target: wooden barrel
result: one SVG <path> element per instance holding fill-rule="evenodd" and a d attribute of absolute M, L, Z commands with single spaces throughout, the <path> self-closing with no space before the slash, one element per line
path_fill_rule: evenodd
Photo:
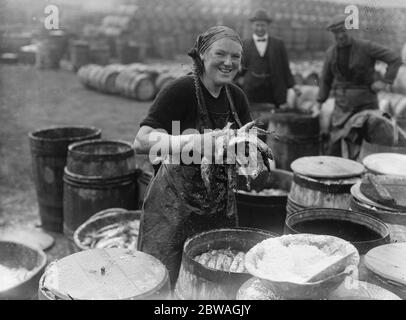
<path fill-rule="evenodd" d="M 63 218 L 63 175 L 69 144 L 80 141 L 87 140 L 96 139 L 101 137 L 101 130 L 93 127 L 87 127 L 76 126 L 72 127 L 55 127 L 42 129 L 34 131 L 29 134 L 33 174 L 42 226 L 45 230 L 58 232 L 62 232 Z"/>
<path fill-rule="evenodd" d="M 138 73 L 134 72 L 130 77 L 127 83 L 127 85 L 124 89 L 125 95 L 126 97 L 133 98 L 139 101 L 151 101 L 155 97 L 156 91 L 155 87 L 154 82 L 148 74 L 144 73 Z"/>
<path fill-rule="evenodd" d="M 401 300 L 397 295 L 379 286 L 368 283 L 363 281 L 353 280 L 352 287 L 348 287 L 345 282 L 335 289 L 327 296 L 323 299 L 332 300 Z M 237 295 L 237 300 L 285 300 L 284 298 L 276 295 L 270 287 L 265 282 L 258 278 L 253 277 L 241 286 Z"/>
<path fill-rule="evenodd" d="M 40 300 L 140 300 L 171 299 L 168 271 L 160 261 L 152 256 L 139 251 L 132 251 L 115 248 L 109 249 L 92 249 L 79 252 L 63 258 L 49 265 L 39 283 L 38 295 Z"/>
<path fill-rule="evenodd" d="M 375 153 L 377 154 L 372 154 L 364 158 L 362 162 L 368 171 L 374 173 L 374 174 L 385 175 L 401 176 L 406 177 L 406 154 L 392 153 Z"/>
<path fill-rule="evenodd" d="M 287 214 L 288 218 L 294 212 L 309 208 L 324 208 L 349 209 L 352 197 L 350 191 L 352 186 L 361 180 L 361 175 L 365 168 L 360 164 L 351 160 L 335 157 L 320 156 L 318 157 L 304 157 L 297 160 L 292 163 L 292 168 L 294 172 L 293 180 L 287 203 Z"/>
<path fill-rule="evenodd" d="M 51 30 L 50 32 L 49 30 L 48 38 L 50 38 L 51 42 L 53 42 L 55 47 L 56 53 L 59 59 L 63 58 L 67 50 L 68 44 L 68 37 L 66 33 L 64 31 L 60 30 Z"/>
<path fill-rule="evenodd" d="M 97 89 L 98 83 L 98 75 L 100 75 L 103 73 L 104 69 L 103 67 L 95 64 L 90 64 L 83 66 L 78 70 L 77 74 L 80 82 L 88 88 Z"/>
<path fill-rule="evenodd" d="M 132 41 L 127 42 L 127 41 L 118 40 L 117 43 L 118 58 L 121 64 L 128 64 L 136 62 L 142 62 L 145 60 L 146 56 L 146 51 L 147 47 L 144 44 L 132 42 Z"/>
<path fill-rule="evenodd" d="M 286 212 L 287 196 L 290 190 L 293 177 L 292 172 L 276 169 L 269 172 L 263 172 L 254 180 L 250 184 L 250 191 L 248 191 L 245 177 L 239 176 L 237 182 L 238 182 L 236 194 L 237 208 L 239 226 L 244 227 L 252 227 L 267 230 L 279 234 L 283 233 L 286 216 Z M 280 191 L 280 193 L 266 193 L 266 189 L 274 189 Z"/>
<path fill-rule="evenodd" d="M 265 130 L 268 129 L 269 121 L 271 115 L 275 110 L 275 105 L 268 103 L 250 103 L 250 110 L 251 118 L 254 119 L 260 119 L 260 124 L 259 122 L 258 127 L 265 129 Z"/>
<path fill-rule="evenodd" d="M 108 65 L 110 60 L 110 49 L 108 45 L 100 45 L 92 47 L 91 47 L 89 52 L 90 54 L 90 62 L 99 65 Z"/>
<path fill-rule="evenodd" d="M 175 76 L 173 73 L 169 72 L 163 72 L 156 78 L 155 82 L 156 92 L 158 92 L 160 91 L 170 83 L 177 78 Z"/>
<path fill-rule="evenodd" d="M 129 83 L 132 78 L 132 77 L 138 72 L 133 69 L 131 69 L 128 67 L 120 72 L 116 78 L 115 85 L 119 94 L 126 96 L 129 94 L 127 90 Z"/>
<path fill-rule="evenodd" d="M 99 78 L 99 83 L 98 88 L 101 92 L 113 94 L 118 92 L 118 90 L 116 86 L 116 79 L 120 71 L 124 70 L 125 67 L 122 65 L 110 65 L 106 67 L 105 67 Z"/>
<path fill-rule="evenodd" d="M 174 292 L 178 299 L 191 300 L 234 300 L 238 290 L 243 283 L 252 277 L 247 273 L 227 272 L 207 267 L 194 260 L 196 256 L 211 250 L 228 249 L 239 251 L 246 252 L 258 243 L 268 238 L 277 236 L 275 234 L 262 230 L 246 228 L 231 228 L 229 229 L 218 229 L 198 234 L 186 240 L 183 250 L 181 266 L 179 276 L 177 280 Z"/>
<path fill-rule="evenodd" d="M 134 151 L 129 143 L 123 141 L 97 140 L 92 140 L 73 144 L 69 146 L 66 166 L 68 171 L 71 173 L 81 175 L 88 177 L 98 177 L 109 178 L 122 176 L 134 171 L 135 170 Z"/>
<path fill-rule="evenodd" d="M 365 256 L 364 263 L 367 271 L 366 274 L 366 281 L 373 284 L 380 286 L 385 289 L 392 292 L 404 300 L 406 299 L 406 243 L 391 243 L 393 244 L 388 244 L 377 247 L 369 251 Z"/>
<path fill-rule="evenodd" d="M 131 210 L 137 209 L 138 202 L 137 195 L 137 172 L 135 168 L 134 151 L 131 144 L 123 141 L 92 140 L 87 143 L 79 143 L 71 145 L 69 148 L 67 164 L 64 175 L 64 199 L 63 203 L 64 213 L 64 232 L 67 236 L 71 237 L 76 229 L 78 227 L 92 215 L 102 210 L 116 207 Z"/>
<path fill-rule="evenodd" d="M 325 208 L 315 208 L 297 212 L 287 218 L 286 223 L 285 234 L 295 234 L 302 233 L 317 234 L 335 236 L 350 242 L 357 248 L 360 254 L 364 254 L 374 247 L 384 244 L 389 243 L 390 239 L 389 230 L 383 221 L 369 215 L 348 210 Z"/>
<path fill-rule="evenodd" d="M 405 154 L 406 156 L 406 146 L 398 145 L 392 145 L 394 146 L 387 145 L 383 145 L 367 142 L 369 141 L 363 140 L 361 146 L 360 154 L 358 160 L 362 162 L 364 158 L 372 154 L 381 153 L 390 153 Z"/>
<path fill-rule="evenodd" d="M 308 156 L 315 156 L 320 154 L 320 131 L 318 118 L 307 115 L 295 113 L 274 113 L 270 115 L 268 130 L 276 133 L 268 136 L 267 143 L 274 152 L 276 159 L 276 167 L 280 169 L 290 170 L 290 164 L 295 160 L 301 157 Z"/>
<path fill-rule="evenodd" d="M 90 63 L 89 43 L 86 41 L 75 40 L 77 41 L 72 41 L 70 45 L 70 53 L 71 61 L 73 68 L 75 72 L 81 67 L 85 65 Z"/>
<path fill-rule="evenodd" d="M 105 67 L 98 65 L 92 64 L 93 68 L 89 71 L 88 78 L 88 86 L 93 89 L 98 90 L 100 89 L 100 79 L 105 69 Z"/>
<path fill-rule="evenodd" d="M 398 210 L 376 203 L 365 196 L 361 192 L 360 188 L 361 182 L 355 184 L 351 189 L 352 198 L 350 207 L 353 211 L 366 213 L 379 219 L 383 221 L 389 228 L 390 236 L 392 242 L 406 242 L 406 212 L 400 212 Z"/>
<path fill-rule="evenodd" d="M 46 38 L 42 40 L 37 44 L 36 60 L 36 64 L 37 68 L 42 69 L 58 69 L 61 57 L 60 48 L 57 42 L 53 42 L 51 38 Z"/>
<path fill-rule="evenodd" d="M 31 45 L 27 46 L 21 47 L 18 53 L 18 59 L 19 63 L 24 64 L 31 65 L 35 65 L 36 61 L 36 53 L 38 49 L 36 45 Z"/>

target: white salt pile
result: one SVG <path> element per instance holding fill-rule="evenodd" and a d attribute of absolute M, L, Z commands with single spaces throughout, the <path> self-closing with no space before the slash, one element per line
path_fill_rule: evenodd
<path fill-rule="evenodd" d="M 285 246 L 277 241 L 264 241 L 261 253 L 257 260 L 257 267 L 264 277 L 277 281 L 282 281 L 298 283 L 303 283 L 312 276 L 321 270 L 338 260 L 342 256 L 339 254 L 329 255 L 328 253 L 324 252 L 314 245 L 302 244 L 292 244 Z"/>
<path fill-rule="evenodd" d="M 0 266 L 0 291 L 4 291 L 13 287 L 17 285 L 29 277 L 30 271 L 24 268 L 9 268 L 5 266 L 1 265 Z"/>

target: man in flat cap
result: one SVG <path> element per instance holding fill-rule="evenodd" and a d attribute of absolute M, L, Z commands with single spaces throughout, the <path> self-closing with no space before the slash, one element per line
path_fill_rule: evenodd
<path fill-rule="evenodd" d="M 366 110 L 375 110 L 379 109 L 377 94 L 380 90 L 384 90 L 393 82 L 402 63 L 400 56 L 383 46 L 373 42 L 365 40 L 353 38 L 349 33 L 346 21 L 348 17 L 345 15 L 338 15 L 331 20 L 326 29 L 333 33 L 336 42 L 327 50 L 319 86 L 318 103 L 315 112 L 316 115 L 320 110 L 323 103 L 328 99 L 331 91 L 335 99 L 335 104 L 330 124 L 330 134 L 329 145 L 327 149 L 327 154 L 337 156 L 341 156 L 341 143 L 344 127 L 348 121 L 354 114 Z M 387 63 L 387 70 L 383 81 L 374 81 L 375 62 L 378 60 Z"/>
<path fill-rule="evenodd" d="M 248 97 L 251 107 L 255 104 L 259 103 L 261 104 L 265 103 L 272 104 L 277 108 L 286 105 L 288 88 L 293 88 L 295 84 L 289 65 L 288 56 L 283 41 L 277 38 L 269 36 L 268 32 L 269 26 L 272 21 L 265 10 L 257 9 L 250 19 L 252 26 L 253 34 L 251 38 L 243 40 L 243 57 L 242 62 L 243 88 Z M 295 88 L 299 95 L 299 90 Z"/>

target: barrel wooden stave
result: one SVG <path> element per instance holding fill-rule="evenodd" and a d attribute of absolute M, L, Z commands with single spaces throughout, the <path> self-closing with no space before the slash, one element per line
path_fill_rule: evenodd
<path fill-rule="evenodd" d="M 91 127 L 56 127 L 52 128 L 42 129 L 30 133 L 29 135 L 32 160 L 32 167 L 38 202 L 42 226 L 45 230 L 58 232 L 62 232 L 63 209 L 63 174 L 66 161 L 69 144 L 82 140 L 100 138 L 101 136 L 101 130 Z"/>
<path fill-rule="evenodd" d="M 319 119 L 308 115 L 293 113 L 272 113 L 269 118 L 269 125 L 268 130 L 276 133 L 273 135 L 268 135 L 267 143 L 274 152 L 276 159 L 276 167 L 280 169 L 291 170 L 290 165 L 293 161 L 301 157 L 308 156 L 315 156 L 320 154 L 320 138 Z"/>
<path fill-rule="evenodd" d="M 69 146 L 67 160 L 67 169 L 69 173 L 88 177 L 111 178 L 123 176 L 135 171 L 134 151 L 131 144 L 127 142 L 115 140 L 104 140 L 100 139 L 79 143 L 75 143 Z"/>
<path fill-rule="evenodd" d="M 77 41 L 72 41 L 70 45 L 70 56 L 72 65 L 75 72 L 81 68 L 81 67 L 90 63 L 89 43 L 85 41 L 80 41 L 75 40 Z"/>
<path fill-rule="evenodd" d="M 288 199 L 287 210 L 287 218 L 293 213 L 301 209 L 312 208 L 324 208 L 349 209 L 350 207 L 352 195 L 351 195 L 350 190 L 351 186 L 360 181 L 359 177 L 347 179 L 317 179 L 303 176 L 295 173 Z M 295 177 L 299 177 L 299 180 L 296 180 Z"/>
<path fill-rule="evenodd" d="M 391 212 L 375 208 L 375 209 L 368 205 L 352 197 L 350 207 L 353 211 L 366 213 L 379 219 L 383 221 L 389 227 L 390 237 L 392 242 L 406 242 L 406 213 L 396 212 Z"/>

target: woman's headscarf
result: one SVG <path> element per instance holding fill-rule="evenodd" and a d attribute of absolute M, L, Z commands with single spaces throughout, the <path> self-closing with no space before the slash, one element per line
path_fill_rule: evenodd
<path fill-rule="evenodd" d="M 216 26 L 210 28 L 206 31 L 198 36 L 195 42 L 194 47 L 187 53 L 194 61 L 197 65 L 200 72 L 203 66 L 199 55 L 206 53 L 204 52 L 215 42 L 220 39 L 227 38 L 237 42 L 242 46 L 242 42 L 237 32 L 230 28 L 225 26 Z"/>

